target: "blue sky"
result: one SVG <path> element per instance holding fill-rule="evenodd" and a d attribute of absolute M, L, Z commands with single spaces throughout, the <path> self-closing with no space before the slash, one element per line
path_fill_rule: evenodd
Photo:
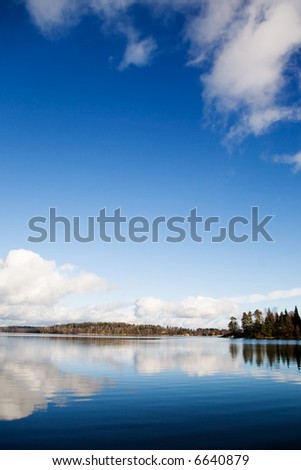
<path fill-rule="evenodd" d="M 301 156 L 300 109 L 300 73 L 301 7 L 297 0 L 208 2 L 204 0 L 125 1 L 81 0 L 74 2 L 63 0 L 10 0 L 2 3 L 0 9 L 0 121 L 1 188 L 0 211 L 2 219 L 0 264 L 1 323 L 49 323 L 73 320 L 115 320 L 195 326 L 225 326 L 231 313 L 239 315 L 245 309 L 273 307 L 292 309 L 300 301 L 301 287 L 299 278 L 301 217 L 299 208 Z M 275 242 L 267 242 L 261 237 L 258 242 L 212 244 L 207 236 L 201 245 L 190 240 L 175 244 L 166 243 L 163 236 L 159 243 L 105 243 L 98 239 L 91 243 L 64 243 L 60 235 L 57 242 L 29 243 L 28 219 L 35 216 L 48 216 L 49 207 L 56 207 L 59 214 L 69 218 L 80 216 L 84 232 L 88 215 L 97 217 L 99 209 L 106 207 L 110 216 L 118 206 L 127 217 L 141 215 L 151 220 L 160 215 L 187 217 L 191 208 L 196 208 L 202 217 L 219 216 L 224 224 L 235 215 L 250 217 L 251 206 L 259 206 L 261 216 L 275 215 L 268 228 Z"/>

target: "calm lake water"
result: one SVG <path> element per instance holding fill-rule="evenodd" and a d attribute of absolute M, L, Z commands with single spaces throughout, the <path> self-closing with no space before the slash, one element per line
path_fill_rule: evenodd
<path fill-rule="evenodd" d="M 301 425 L 301 344 L 294 341 L 254 341 L 213 338 L 93 338 L 9 335 L 0 335 L 0 445 L 2 449 L 267 449 L 299 449 Z"/>

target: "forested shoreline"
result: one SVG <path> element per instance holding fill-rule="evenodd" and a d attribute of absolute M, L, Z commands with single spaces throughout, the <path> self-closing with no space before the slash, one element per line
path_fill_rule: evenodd
<path fill-rule="evenodd" d="M 92 322 L 60 324 L 48 326 L 4 326 L 0 327 L 0 333 L 60 334 L 69 335 L 127 336 L 214 336 L 257 339 L 301 339 L 301 318 L 297 306 L 293 311 L 289 311 L 279 312 L 268 309 L 265 313 L 258 309 L 253 312 L 243 312 L 240 323 L 236 317 L 232 316 L 228 325 L 228 329 L 208 328 L 200 328 L 194 329 L 190 328 L 153 325 L 149 324 L 147 325 L 131 324 L 116 322 Z"/>
<path fill-rule="evenodd" d="M 0 332 L 7 333 L 20 333 L 43 334 L 69 334 L 76 335 L 76 334 L 108 336 L 221 336 L 227 333 L 228 329 L 206 328 L 201 328 L 193 329 L 178 327 L 165 327 L 158 325 L 140 325 L 123 323 L 103 322 L 94 323 L 90 322 L 84 323 L 71 323 L 59 325 L 35 327 L 31 326 L 14 326 L 0 327 Z"/>
<path fill-rule="evenodd" d="M 297 305 L 294 310 L 289 312 L 285 310 L 279 313 L 270 309 L 265 312 L 257 309 L 252 313 L 251 311 L 242 313 L 241 327 L 236 317 L 231 317 L 228 325 L 229 331 L 228 335 L 236 337 L 259 339 L 269 338 L 272 339 L 301 339 L 301 320 Z"/>

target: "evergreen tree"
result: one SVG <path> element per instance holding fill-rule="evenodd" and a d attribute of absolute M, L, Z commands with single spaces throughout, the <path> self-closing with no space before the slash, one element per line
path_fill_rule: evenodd
<path fill-rule="evenodd" d="M 239 327 L 238 322 L 236 317 L 232 316 L 228 325 L 229 332 L 232 334 L 236 334 L 239 329 Z"/>
<path fill-rule="evenodd" d="M 253 332 L 253 322 L 252 313 L 249 311 L 248 313 L 244 312 L 242 318 L 241 322 L 242 324 L 243 333 L 245 337 L 249 337 L 252 336 Z"/>
<path fill-rule="evenodd" d="M 258 309 L 257 308 L 253 314 L 254 320 L 253 332 L 254 331 L 255 338 L 263 336 L 263 332 L 262 327 L 263 324 L 262 319 L 262 312 Z"/>
<path fill-rule="evenodd" d="M 297 306 L 296 305 L 294 311 L 293 316 L 293 320 L 292 318 L 294 329 L 294 335 L 297 339 L 300 338 L 301 330 L 301 319 L 298 310 Z"/>
<path fill-rule="evenodd" d="M 273 313 L 272 313 L 270 309 L 268 309 L 264 322 L 264 335 L 268 337 L 272 337 L 274 336 L 275 322 L 275 317 Z"/>

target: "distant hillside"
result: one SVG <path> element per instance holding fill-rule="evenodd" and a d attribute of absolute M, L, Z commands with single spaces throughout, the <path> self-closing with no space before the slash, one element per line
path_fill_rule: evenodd
<path fill-rule="evenodd" d="M 164 327 L 157 325 L 140 325 L 121 323 L 116 323 L 100 322 L 98 323 L 72 323 L 61 325 L 46 326 L 42 327 L 22 326 L 14 326 L 0 327 L 0 332 L 15 333 L 48 334 L 84 334 L 91 335 L 114 336 L 213 336 L 226 334 L 228 330 L 222 330 L 214 328 L 205 328 L 191 329 L 179 327 Z"/>

